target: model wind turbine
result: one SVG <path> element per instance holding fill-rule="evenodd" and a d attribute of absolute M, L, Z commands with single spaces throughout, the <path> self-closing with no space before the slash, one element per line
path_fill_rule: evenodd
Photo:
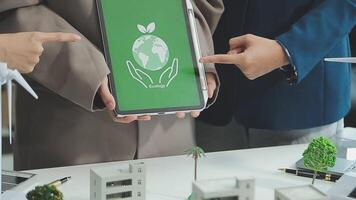
<path fill-rule="evenodd" d="M 12 91 L 12 80 L 14 80 L 30 93 L 34 98 L 38 99 L 38 97 L 31 87 L 29 85 L 22 76 L 17 70 L 13 70 L 8 68 L 6 63 L 1 63 L 0 61 L 0 173 L 2 172 L 2 119 L 2 85 L 7 84 L 8 100 L 9 128 L 9 132 L 10 144 L 12 144 Z M 0 196 L 2 191 L 1 185 L 2 185 L 1 177 L 2 175 L 0 174 Z"/>

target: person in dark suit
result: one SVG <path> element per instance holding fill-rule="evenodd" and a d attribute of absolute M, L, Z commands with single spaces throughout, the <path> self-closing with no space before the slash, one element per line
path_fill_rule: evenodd
<path fill-rule="evenodd" d="M 237 136 L 237 129 L 232 128 L 228 130 L 214 127 L 212 125 L 227 125 L 233 117 L 242 128 L 240 132 L 245 132 L 244 139 L 246 141 L 243 147 L 255 147 L 307 142 L 318 135 L 333 136 L 343 130 L 343 119 L 350 109 L 350 85 L 351 76 L 349 64 L 329 63 L 322 61 L 327 57 L 350 57 L 350 47 L 348 35 L 356 23 L 356 0 L 244 0 L 234 1 L 224 0 L 226 9 L 214 36 L 217 55 L 208 56 L 200 60 L 204 63 L 215 63 L 226 64 L 235 66 L 217 66 L 221 82 L 219 98 L 216 104 L 209 110 L 203 113 L 197 125 L 198 134 L 197 143 L 209 150 L 209 145 L 214 141 L 231 142 L 232 138 L 217 139 L 224 136 L 224 132 L 229 131 Z"/>

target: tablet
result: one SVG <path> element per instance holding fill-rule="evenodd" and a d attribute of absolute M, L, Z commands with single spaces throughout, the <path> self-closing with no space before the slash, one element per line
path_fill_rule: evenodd
<path fill-rule="evenodd" d="M 204 109 L 207 101 L 207 89 L 204 68 L 198 60 L 201 56 L 198 40 L 193 9 L 190 0 L 152 0 L 148 1 L 138 0 L 97 0 L 104 49 L 106 60 L 111 70 L 109 81 L 110 88 L 117 103 L 115 112 L 118 116 L 168 114 L 176 112 L 187 112 Z"/>

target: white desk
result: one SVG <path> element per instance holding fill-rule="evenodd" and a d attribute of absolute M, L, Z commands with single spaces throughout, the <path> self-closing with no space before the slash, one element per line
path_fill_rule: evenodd
<path fill-rule="evenodd" d="M 274 199 L 274 190 L 275 188 L 309 184 L 311 179 L 296 176 L 282 173 L 276 169 L 280 168 L 292 166 L 294 162 L 300 159 L 306 145 L 294 145 L 288 146 L 243 150 L 212 153 L 207 154 L 207 158 L 203 158 L 199 163 L 199 170 L 198 179 L 222 178 L 236 176 L 251 176 L 256 178 L 256 200 L 270 200 Z M 184 199 L 190 194 L 193 176 L 193 159 L 183 156 L 176 156 L 174 157 L 169 157 L 149 159 L 144 159 L 147 169 L 147 200 L 173 200 Z M 21 186 L 17 190 L 24 191 L 36 184 L 45 184 L 62 177 L 68 176 L 72 176 L 72 180 L 60 187 L 66 200 L 89 200 L 89 180 L 90 168 L 99 165 L 113 165 L 125 162 L 117 162 L 115 163 L 110 163 L 78 166 L 38 170 L 29 171 L 38 174 L 32 181 Z M 317 180 L 315 185 L 320 189 L 324 191 L 329 190 L 333 183 L 329 182 L 325 182 Z"/>

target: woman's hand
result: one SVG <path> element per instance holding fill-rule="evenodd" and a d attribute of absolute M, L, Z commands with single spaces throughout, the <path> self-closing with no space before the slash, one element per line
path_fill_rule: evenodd
<path fill-rule="evenodd" d="M 208 72 L 207 74 L 206 72 L 206 78 L 208 89 L 208 98 L 211 99 L 214 97 L 215 90 L 217 89 L 217 85 L 215 77 L 216 76 L 212 73 Z M 198 111 L 194 111 L 190 113 L 193 118 L 198 118 L 200 116 L 200 112 Z M 186 117 L 186 113 L 182 112 L 178 112 L 177 114 L 176 112 L 176 116 L 181 119 Z"/>
<path fill-rule="evenodd" d="M 20 33 L 4 34 L 0 34 L 0 62 L 4 62 L 8 64 L 9 68 L 16 69 L 22 73 L 29 73 L 33 71 L 35 66 L 37 65 L 44 50 L 43 45 L 44 43 L 53 42 L 73 42 L 77 41 L 81 39 L 81 37 L 75 34 L 69 33 L 53 33 L 31 32 L 22 32 Z"/>
<path fill-rule="evenodd" d="M 102 82 L 98 92 L 105 106 L 108 111 L 110 116 L 112 117 L 113 121 L 121 123 L 125 123 L 127 124 L 138 120 L 139 121 L 147 121 L 151 120 L 151 116 L 131 116 L 119 117 L 114 115 L 114 110 L 116 106 L 116 103 L 114 98 L 110 91 L 108 84 L 108 79 L 106 76 Z"/>
<path fill-rule="evenodd" d="M 116 103 L 114 98 L 110 91 L 109 87 L 108 86 L 108 80 L 106 76 L 105 78 L 102 82 L 98 92 L 105 106 L 112 118 L 115 122 L 124 123 L 130 123 L 136 121 L 147 121 L 151 120 L 151 116 L 132 116 L 120 117 L 114 116 L 114 112 L 113 112 L 116 106 Z M 215 78 L 215 75 L 212 73 L 207 73 L 206 76 L 208 88 L 208 97 L 212 99 L 217 86 Z M 200 114 L 200 112 L 196 111 L 191 112 L 191 117 L 197 118 Z M 187 113 L 181 112 L 179 112 L 175 115 L 179 118 L 184 118 L 186 114 Z"/>

